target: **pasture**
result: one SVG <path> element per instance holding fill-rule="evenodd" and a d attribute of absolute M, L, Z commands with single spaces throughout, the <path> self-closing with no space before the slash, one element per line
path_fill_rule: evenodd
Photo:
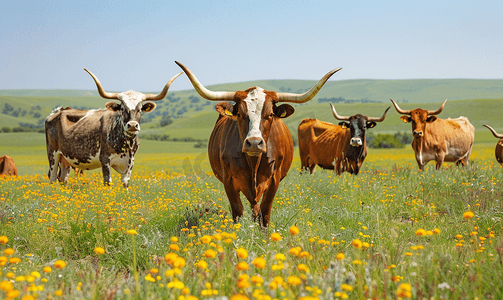
<path fill-rule="evenodd" d="M 205 149 L 194 149 L 192 143 L 142 141 L 128 191 L 122 187 L 117 173 L 113 172 L 113 186 L 104 187 L 100 170 L 90 171 L 77 179 L 73 173 L 67 185 L 48 184 L 44 134 L 30 133 L 0 134 L 4 142 L 0 150 L 13 155 L 22 177 L 0 177 L 0 296 L 9 299 L 70 299 L 368 299 L 500 299 L 503 295 L 501 280 L 503 275 L 502 196 L 503 169 L 494 158 L 494 143 L 475 144 L 470 166 L 461 169 L 447 163 L 439 173 L 431 162 L 423 173 L 418 170 L 410 146 L 397 150 L 371 149 L 359 175 L 353 176 L 346 173 L 339 177 L 329 171 L 317 169 L 313 176 L 301 172 L 297 148 L 289 174 L 280 185 L 271 214 L 271 225 L 266 232 L 250 219 L 250 209 L 245 201 L 245 214 L 238 224 L 233 223 L 223 186 L 211 173 Z"/>

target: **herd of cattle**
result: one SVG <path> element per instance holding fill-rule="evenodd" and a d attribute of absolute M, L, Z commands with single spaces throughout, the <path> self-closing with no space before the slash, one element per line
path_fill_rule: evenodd
<path fill-rule="evenodd" d="M 330 77 L 341 69 L 330 70 L 313 88 L 303 94 L 283 93 L 263 90 L 259 87 L 252 87 L 244 91 L 228 92 L 210 91 L 202 85 L 191 71 L 181 63 L 177 62 L 200 96 L 211 101 L 221 101 L 214 106 L 219 115 L 209 140 L 208 149 L 209 161 L 216 178 L 222 182 L 230 203 L 234 221 L 243 215 L 243 207 L 240 197 L 242 192 L 251 205 L 253 218 L 259 220 L 264 227 L 268 226 L 272 204 L 280 182 L 287 174 L 293 159 L 294 147 L 291 134 L 281 119 L 289 117 L 295 110 L 289 103 L 304 103 L 312 99 Z M 150 112 L 156 108 L 155 102 L 164 99 L 172 82 L 183 72 L 172 77 L 160 94 L 143 94 L 132 90 L 120 93 L 109 93 L 105 91 L 97 77 L 85 68 L 94 80 L 101 98 L 116 100 L 105 103 L 106 109 L 86 110 L 58 107 L 46 118 L 45 125 L 47 153 L 50 166 L 48 176 L 51 182 L 57 181 L 67 182 L 71 167 L 81 170 L 101 168 L 105 186 L 111 183 L 111 167 L 120 173 L 123 185 L 127 188 L 134 163 L 134 158 L 139 146 L 140 119 L 143 112 Z M 381 117 L 370 117 L 359 114 L 351 116 L 340 116 L 331 104 L 334 117 L 342 122 L 337 125 L 315 119 L 303 119 L 298 128 L 299 149 L 302 169 L 306 169 L 313 173 L 316 166 L 335 170 L 339 175 L 343 172 L 358 174 L 367 153 L 365 134 L 366 129 L 375 127 L 378 122 L 383 122 L 390 107 L 386 109 Z M 403 115 L 400 120 L 412 123 L 413 140 L 412 145 L 418 165 L 421 171 L 430 160 L 436 161 L 436 169 L 440 169 L 444 161 L 464 165 L 468 163 L 474 139 L 475 129 L 465 116 L 454 119 L 441 119 L 436 117 L 443 109 L 447 100 L 435 111 L 420 109 L 402 110 L 395 101 L 391 100 L 397 112 Z M 17 169 L 11 157 L 3 155 L 0 159 L 0 174 L 17 176 Z M 499 163 L 503 163 L 503 134 L 498 134 L 491 126 L 485 125 L 499 140 L 496 149 L 496 157 Z"/>

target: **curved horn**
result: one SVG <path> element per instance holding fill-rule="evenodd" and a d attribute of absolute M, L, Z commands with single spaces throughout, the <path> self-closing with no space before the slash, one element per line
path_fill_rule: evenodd
<path fill-rule="evenodd" d="M 199 94 L 202 97 L 208 100 L 215 101 L 230 101 L 234 99 L 235 92 L 218 92 L 220 91 L 214 92 L 209 90 L 203 86 L 189 69 L 179 62 L 175 61 L 175 63 L 181 67 L 191 82 L 194 88 Z"/>
<path fill-rule="evenodd" d="M 300 103 L 304 103 L 312 99 L 319 91 L 330 77 L 337 72 L 343 68 L 338 68 L 330 71 L 324 76 L 320 80 L 319 82 L 308 91 L 302 94 L 286 93 L 277 93 L 278 97 L 278 102 Z"/>
<path fill-rule="evenodd" d="M 500 138 L 503 138 L 503 134 L 498 134 L 491 126 L 483 124 L 485 125 L 482 126 L 485 126 L 487 128 L 493 133 L 494 137 L 502 139 Z"/>
<path fill-rule="evenodd" d="M 428 115 L 436 115 L 442 112 L 442 111 L 447 100 L 447 98 L 442 104 L 440 108 L 439 109 L 434 111 L 432 110 L 428 110 Z"/>
<path fill-rule="evenodd" d="M 385 111 L 381 118 L 373 117 L 368 117 L 368 121 L 375 122 L 380 122 L 384 121 L 386 114 L 390 108 L 389 106 Z"/>
<path fill-rule="evenodd" d="M 349 121 L 350 117 L 344 116 L 342 116 L 338 115 L 335 109 L 331 103 L 330 105 L 332 109 L 333 114 L 336 119 L 343 121 Z"/>
<path fill-rule="evenodd" d="M 172 77 L 165 86 L 163 90 L 158 94 L 145 94 L 145 100 L 142 101 L 148 101 L 146 100 L 153 101 L 162 100 L 166 95 L 168 91 L 170 86 L 175 79 L 183 73 L 184 72 L 180 72 L 180 73 Z"/>
<path fill-rule="evenodd" d="M 100 82 L 96 76 L 91 72 L 85 68 L 84 69 L 85 71 L 89 73 L 94 80 L 96 84 L 100 96 L 106 99 L 118 99 L 118 93 L 107 93 L 103 88 Z"/>
<path fill-rule="evenodd" d="M 401 114 L 405 114 L 409 115 L 411 114 L 411 110 L 404 110 L 400 108 L 396 102 L 392 99 L 390 99 L 392 102 L 397 112 Z"/>

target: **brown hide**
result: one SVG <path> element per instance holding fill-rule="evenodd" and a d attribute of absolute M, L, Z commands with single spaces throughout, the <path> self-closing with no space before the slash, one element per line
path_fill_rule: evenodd
<path fill-rule="evenodd" d="M 439 170 L 444 162 L 453 162 L 457 165 L 467 165 L 471 152 L 474 139 L 475 128 L 466 117 L 460 117 L 456 119 L 440 119 L 433 115 L 440 112 L 443 108 L 444 103 L 436 113 L 419 108 L 402 113 L 396 103 L 392 100 L 398 112 L 404 114 L 401 118 L 403 122 L 410 122 L 412 125 L 413 140 L 412 145 L 419 168 L 423 170 L 425 165 L 432 160 L 436 160 L 436 169 Z"/>
<path fill-rule="evenodd" d="M 262 120 L 261 127 L 266 146 L 265 152 L 257 156 L 251 156 L 244 152 L 243 146 L 246 135 L 244 132 L 248 130 L 247 121 L 235 116 L 225 115 L 224 111 L 232 112 L 233 106 L 229 103 L 225 102 L 217 104 L 216 109 L 220 114 L 209 140 L 208 149 L 210 164 L 217 179 L 223 183 L 230 203 L 233 216 L 235 221 L 242 216 L 244 211 L 239 192 L 243 193 L 251 205 L 253 217 L 261 219 L 263 226 L 268 226 L 272 204 L 280 182 L 286 175 L 291 165 L 293 158 L 293 140 L 287 127 L 278 116 L 274 115 Z M 240 99 L 236 98 L 236 106 L 240 106 Z M 265 107 L 262 114 L 266 115 L 269 113 Z M 236 92 L 237 97 L 246 95 Z M 240 121 L 243 126 L 240 133 Z M 262 202 L 258 205 L 262 197 Z M 273 103 L 268 104 L 272 107 Z"/>
<path fill-rule="evenodd" d="M 367 154 L 366 143 L 364 139 L 359 161 L 348 159 L 346 149 L 350 142 L 351 136 L 349 128 L 342 128 L 341 126 L 315 119 L 303 119 L 298 128 L 299 151 L 302 169 L 309 169 L 312 175 L 317 164 L 324 169 L 335 169 L 338 175 L 345 171 L 358 174 L 360 168 Z"/>
<path fill-rule="evenodd" d="M 273 91 L 266 91 L 259 87 L 252 87 L 244 91 L 229 92 L 221 91 L 217 92 L 211 91 L 204 87 L 190 70 L 181 63 L 176 62 L 183 70 L 200 96 L 211 101 L 233 101 L 234 105 L 228 102 L 219 102 L 215 107 L 219 115 L 208 144 L 208 151 L 210 163 L 215 175 L 223 184 L 231 206 L 233 218 L 235 222 L 243 215 L 243 207 L 240 197 L 240 193 L 244 194 L 251 206 L 253 219 L 260 219 L 262 226 L 267 227 L 269 223 L 272 204 L 280 182 L 286 175 L 291 165 L 293 158 L 293 142 L 290 132 L 281 119 L 289 116 L 294 113 L 294 108 L 288 104 L 275 105 L 280 102 L 299 103 L 305 103 L 311 100 L 318 92 L 329 78 L 341 68 L 333 69 L 320 79 L 317 84 L 308 91 L 302 94 L 288 93 L 277 93 Z"/>
<path fill-rule="evenodd" d="M 0 175 L 4 175 L 17 176 L 18 174 L 17 166 L 15 165 L 14 160 L 9 156 L 5 155 L 1 157 L 0 158 Z"/>

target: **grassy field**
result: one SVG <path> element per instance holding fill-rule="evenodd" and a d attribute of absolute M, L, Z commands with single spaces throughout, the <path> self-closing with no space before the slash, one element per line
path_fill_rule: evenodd
<path fill-rule="evenodd" d="M 301 172 L 297 149 L 289 175 L 282 181 L 273 206 L 270 228 L 266 231 L 253 222 L 248 204 L 239 223 L 233 223 L 223 185 L 211 174 L 205 149 L 194 149 L 193 143 L 142 141 L 128 191 L 121 187 L 118 174 L 113 172 L 113 186 L 104 188 L 100 171 L 91 171 L 77 178 L 72 174 L 68 185 L 49 184 L 46 174 L 45 136 L 34 133 L 0 134 L 0 151 L 15 158 L 21 177 L 0 177 L 0 297 L 7 299 L 235 299 L 501 299 L 503 295 L 501 280 L 503 276 L 502 195 L 503 168 L 494 159 L 495 139 L 488 143 L 477 143 L 474 147 L 470 166 L 461 169 L 447 163 L 439 173 L 431 162 L 423 173 L 418 171 L 411 148 L 387 150 L 371 149 L 360 174 L 337 176 L 330 171 L 318 170 L 313 176 Z"/>

